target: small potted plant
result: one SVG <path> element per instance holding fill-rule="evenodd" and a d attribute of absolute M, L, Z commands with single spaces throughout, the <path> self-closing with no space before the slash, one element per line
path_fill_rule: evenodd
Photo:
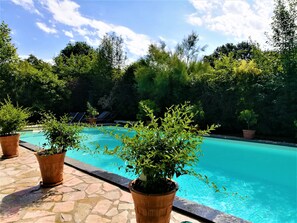
<path fill-rule="evenodd" d="M 88 102 L 87 103 L 87 112 L 88 122 L 91 124 L 96 124 L 96 115 L 98 115 L 99 114 L 97 110 Z"/>
<path fill-rule="evenodd" d="M 0 113 L 0 142 L 2 149 L 3 154 L 2 158 L 10 158 L 17 157 L 19 153 L 19 144 L 20 134 L 16 131 L 21 131 L 27 124 L 27 120 L 30 116 L 30 113 L 28 109 L 13 105 L 10 98 L 4 100 L 1 104 Z"/>
<path fill-rule="evenodd" d="M 250 110 L 246 109 L 246 110 L 241 111 L 238 117 L 238 119 L 246 124 L 247 128 L 242 130 L 243 132 L 243 137 L 247 139 L 253 139 L 255 135 L 256 130 L 252 130 L 249 128 L 257 124 L 257 119 L 258 115 L 252 110 Z"/>
<path fill-rule="evenodd" d="M 141 121 L 135 123 L 130 126 L 125 126 L 132 134 L 114 134 L 111 129 L 107 131 L 121 141 L 122 145 L 118 146 L 113 149 L 105 148 L 105 153 L 112 154 L 117 156 L 126 162 L 125 170 L 134 173 L 140 177 L 130 182 L 129 186 L 134 202 L 137 222 L 147 223 L 150 222 L 168 223 L 170 220 L 170 215 L 172 208 L 173 202 L 178 186 L 175 182 L 171 180 L 174 176 L 178 177 L 185 174 L 191 174 L 208 183 L 208 179 L 197 173 L 190 167 L 198 162 L 202 152 L 200 146 L 203 139 L 203 135 L 207 134 L 217 126 L 213 125 L 205 131 L 199 130 L 199 134 L 193 132 L 193 128 L 197 129 L 193 124 L 194 113 L 192 111 L 192 107 L 188 103 L 174 106 L 168 108 L 163 118 L 156 118 L 153 113 L 153 110 L 143 104 L 143 109 L 151 121 L 146 125 Z"/>
<path fill-rule="evenodd" d="M 76 125 L 68 125 L 69 119 L 66 115 L 62 117 L 58 121 L 55 116 L 51 114 L 45 114 L 45 115 L 42 121 L 42 125 L 43 131 L 47 141 L 43 146 L 44 147 L 48 146 L 48 149 L 43 149 L 35 153 L 38 161 L 42 177 L 41 185 L 44 187 L 51 187 L 56 186 L 62 184 L 63 180 L 63 170 L 65 155 L 67 150 L 73 149 L 77 149 L 77 150 L 81 148 L 80 141 L 81 137 L 80 133 L 82 129 L 82 126 Z"/>

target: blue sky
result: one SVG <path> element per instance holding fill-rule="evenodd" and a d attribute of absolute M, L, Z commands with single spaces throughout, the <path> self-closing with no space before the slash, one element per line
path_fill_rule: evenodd
<path fill-rule="evenodd" d="M 101 38 L 108 32 L 114 32 L 122 37 L 125 43 L 125 49 L 128 53 L 129 60 L 133 61 L 146 54 L 148 45 L 162 40 L 166 42 L 169 49 L 173 49 L 176 44 L 193 31 L 199 34 L 201 46 L 208 45 L 206 54 L 210 53 L 217 47 L 229 42 L 236 43 L 250 38 L 260 43 L 263 48 L 268 48 L 265 44 L 266 38 L 263 32 L 269 32 L 273 7 L 273 0 L 0 0 L 0 19 L 7 23 L 12 30 L 12 38 L 20 56 L 25 57 L 32 54 L 44 60 L 49 61 L 61 51 L 69 42 L 84 41 L 94 47 L 98 47 Z"/>

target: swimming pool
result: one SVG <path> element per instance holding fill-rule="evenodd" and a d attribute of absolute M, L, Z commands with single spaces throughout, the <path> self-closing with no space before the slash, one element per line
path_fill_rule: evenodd
<path fill-rule="evenodd" d="M 284 222 L 297 222 L 297 148 L 265 144 L 254 143 L 239 141 L 211 138 L 207 137 L 204 141 L 202 147 L 204 154 L 196 168 L 197 171 L 208 176 L 219 185 L 225 186 L 229 191 L 238 193 L 243 196 L 248 196 L 244 200 L 239 196 L 231 196 L 220 193 L 216 193 L 210 188 L 195 178 L 190 176 L 182 176 L 175 180 L 179 183 L 180 188 L 177 193 L 177 196 L 184 198 L 239 217 L 255 223 L 269 222 L 273 223 Z M 107 155 L 101 155 L 97 157 L 91 156 L 81 151 L 68 151 L 67 156 L 81 161 L 105 170 L 133 179 L 135 176 L 125 173 L 124 169 L 118 169 L 118 165 L 124 164 L 118 158 Z M 94 147 L 98 142 L 102 145 L 117 146 L 120 142 L 96 129 L 85 129 L 83 132 L 87 137 L 84 143 L 90 147 Z M 44 137 L 42 133 L 35 133 L 29 132 L 21 135 L 21 140 L 40 146 L 44 141 Z M 116 131 L 126 131 L 121 128 Z"/>

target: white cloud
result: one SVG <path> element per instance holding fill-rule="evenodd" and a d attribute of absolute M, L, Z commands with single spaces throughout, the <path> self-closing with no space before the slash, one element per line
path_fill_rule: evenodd
<path fill-rule="evenodd" d="M 274 6 L 272 0 L 252 0 L 252 2 L 247 0 L 213 0 L 209 1 L 205 0 L 189 0 L 196 10 L 196 12 L 187 16 L 187 22 L 196 26 L 203 26 L 210 30 L 219 32 L 231 37 L 238 41 L 246 40 L 250 38 L 265 46 L 266 38 L 264 33 L 270 31 L 271 18 Z"/>
<path fill-rule="evenodd" d="M 188 15 L 187 18 L 187 22 L 193 25 L 201 26 L 203 23 L 202 19 L 195 13 Z"/>
<path fill-rule="evenodd" d="M 48 63 L 52 65 L 56 64 L 55 63 L 53 59 L 44 59 L 43 61 Z"/>
<path fill-rule="evenodd" d="M 33 13 L 35 13 L 39 15 L 41 15 L 41 13 L 35 8 L 33 0 L 11 0 L 14 4 L 22 6 L 23 8 Z"/>
<path fill-rule="evenodd" d="M 27 59 L 29 56 L 30 55 L 19 55 L 19 58 L 23 60 Z"/>
<path fill-rule="evenodd" d="M 122 26 L 111 26 L 111 30 L 110 31 L 114 32 L 118 35 L 119 35 L 123 38 L 124 42 L 127 46 L 127 48 L 130 52 L 131 53 L 139 56 L 143 56 L 147 53 L 148 47 L 151 42 L 148 36 L 142 34 L 138 34 L 126 27 Z"/>
<path fill-rule="evenodd" d="M 57 33 L 57 30 L 55 28 L 51 28 L 49 27 L 45 24 L 40 22 L 36 22 L 36 25 L 42 30 L 47 33 Z"/>
<path fill-rule="evenodd" d="M 73 1 L 69 0 L 57 1 L 59 0 L 41 0 L 40 2 L 42 6 L 48 10 L 52 15 L 55 22 L 71 27 L 73 32 L 81 36 L 85 39 L 87 43 L 93 46 L 98 46 L 100 43 L 100 41 L 106 33 L 115 32 L 117 35 L 122 37 L 126 45 L 126 49 L 132 54 L 134 54 L 138 56 L 142 56 L 146 54 L 149 45 L 151 41 L 149 37 L 143 34 L 139 34 L 128 28 L 123 26 L 108 23 L 95 19 L 91 19 L 87 17 L 82 15 L 79 11 L 80 5 Z"/>
<path fill-rule="evenodd" d="M 202 11 L 207 11 L 211 10 L 215 8 L 223 2 L 225 1 L 223 0 L 213 0 L 209 1 L 205 0 L 190 0 L 190 1 L 197 10 Z"/>
<path fill-rule="evenodd" d="M 91 19 L 86 16 L 82 15 L 79 10 L 80 9 L 80 5 L 72 0 L 38 0 L 38 6 L 48 11 L 52 17 L 49 21 L 51 28 L 43 22 L 37 22 L 36 25 L 42 30 L 48 33 L 56 34 L 58 31 L 54 26 L 59 24 L 67 27 L 63 29 L 69 28 L 72 29 L 67 31 L 61 30 L 65 35 L 71 38 L 76 34 L 84 38 L 87 43 L 95 47 L 99 45 L 103 36 L 107 33 L 115 32 L 119 36 L 123 38 L 126 49 L 130 53 L 139 57 L 144 55 L 147 53 L 148 47 L 152 40 L 147 36 L 143 34 L 136 33 L 132 30 L 127 27 L 113 24 L 94 19 Z M 35 8 L 33 0 L 11 0 L 14 4 L 20 5 L 27 10 L 32 11 L 33 9 L 36 13 L 40 14 L 38 10 Z"/>
<path fill-rule="evenodd" d="M 84 36 L 85 39 L 87 44 L 91 45 L 91 46 L 95 47 L 99 46 L 100 42 L 101 42 L 100 39 L 96 38 L 91 38 L 88 36 Z"/>
<path fill-rule="evenodd" d="M 80 27 L 76 28 L 77 27 L 73 28 L 72 28 L 75 33 L 76 31 L 79 35 L 84 36 L 91 36 L 96 35 L 96 32 L 92 32 L 86 28 L 84 27 Z"/>
<path fill-rule="evenodd" d="M 73 38 L 73 33 L 70 31 L 63 30 L 63 31 L 65 35 L 66 36 L 72 38 Z"/>
<path fill-rule="evenodd" d="M 68 0 L 59 1 L 57 0 L 41 0 L 40 3 L 51 13 L 53 17 L 56 21 L 69 26 L 77 27 L 88 24 L 89 20 L 89 19 L 82 16 L 81 15 L 78 10 L 80 6 L 76 3 L 74 1 Z"/>

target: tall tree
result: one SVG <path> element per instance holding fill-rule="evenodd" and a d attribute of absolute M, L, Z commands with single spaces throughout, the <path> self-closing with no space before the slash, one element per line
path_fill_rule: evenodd
<path fill-rule="evenodd" d="M 65 48 L 61 50 L 60 54 L 64 57 L 66 58 L 70 58 L 71 54 L 75 56 L 80 55 L 90 55 L 94 51 L 92 47 L 90 46 L 85 42 L 78 42 L 80 41 L 73 43 L 68 43 L 66 47 Z"/>
<path fill-rule="evenodd" d="M 83 76 L 89 73 L 91 68 L 91 64 L 95 55 L 95 50 L 87 44 L 84 42 L 77 42 L 73 43 L 69 43 L 64 49 L 62 49 L 58 56 L 54 58 L 55 64 L 54 69 L 56 74 L 57 73 L 58 74 L 60 78 L 66 80 L 76 78 Z"/>
<path fill-rule="evenodd" d="M 271 43 L 280 54 L 281 61 L 283 69 L 284 82 L 284 86 L 282 94 L 278 99 L 279 113 L 278 115 L 283 118 L 283 122 L 281 123 L 281 127 L 284 131 L 288 131 L 293 132 L 293 122 L 297 115 L 297 0 L 275 0 L 275 6 L 273 20 L 271 25 L 272 31 Z"/>
<path fill-rule="evenodd" d="M 16 64 L 18 60 L 18 58 L 15 46 L 11 43 L 12 39 L 10 35 L 11 31 L 8 27 L 9 26 L 3 22 L 5 21 L 3 21 L 0 26 L 0 90 L 1 94 L 0 95 L 0 101 L 1 101 L 9 95 L 13 101 L 14 99 L 15 101 L 15 94 L 12 89 L 15 89 L 15 82 L 16 74 L 15 76 L 16 68 Z"/>
<path fill-rule="evenodd" d="M 140 62 L 138 67 L 135 73 L 137 84 L 137 88 L 140 95 L 140 98 L 144 100 L 149 99 L 155 102 L 162 112 L 164 112 L 166 107 L 169 107 L 173 104 L 177 104 L 185 101 L 184 95 L 187 82 L 189 77 L 187 71 L 187 64 L 179 58 L 178 54 L 173 54 L 170 52 L 166 51 L 164 45 L 161 44 L 160 46 L 153 44 L 149 47 L 148 55 Z"/>
<path fill-rule="evenodd" d="M 17 96 L 17 100 L 20 105 L 27 107 L 31 107 L 33 114 L 37 115 L 39 113 L 43 111 L 51 111 L 57 113 L 64 113 L 66 108 L 64 106 L 68 103 L 64 103 L 69 100 L 69 96 L 70 94 L 69 90 L 66 86 L 66 82 L 64 80 L 60 80 L 56 74 L 55 74 L 49 69 L 47 67 L 38 69 L 33 66 L 26 60 L 24 61 L 20 61 L 17 66 L 17 70 L 18 70 L 15 81 L 16 87 L 14 91 Z M 46 63 L 36 58 L 40 63 Z"/>
<path fill-rule="evenodd" d="M 84 111 L 86 108 L 86 102 L 89 98 L 90 85 L 91 81 L 91 72 L 92 66 L 95 56 L 95 50 L 84 42 L 76 42 L 74 43 L 69 43 L 65 48 L 61 50 L 60 54 L 54 59 L 55 63 L 54 68 L 54 72 L 58 75 L 60 79 L 66 81 L 66 87 L 70 90 L 71 94 L 69 101 L 65 102 L 68 111 Z"/>
<path fill-rule="evenodd" d="M 277 50 L 282 53 L 296 49 L 297 39 L 297 0 L 275 0 L 275 6 L 274 13 L 273 18 L 272 16 L 273 21 L 271 25 L 272 31 L 273 32 L 270 41 Z"/>
<path fill-rule="evenodd" d="M 176 53 L 181 60 L 183 60 L 188 64 L 191 62 L 197 62 L 200 51 L 204 51 L 207 46 L 200 47 L 198 44 L 199 40 L 199 35 L 195 32 L 193 32 L 183 39 L 181 43 L 177 44 L 175 53 Z"/>
<path fill-rule="evenodd" d="M 52 70 L 52 68 L 51 64 L 47 63 L 40 59 L 39 59 L 35 56 L 31 54 L 30 54 L 28 58 L 24 60 L 26 61 L 31 65 L 38 70 Z"/>
<path fill-rule="evenodd" d="M 114 103 L 113 107 L 115 111 L 119 111 L 118 112 L 117 118 L 127 120 L 135 120 L 137 110 L 138 102 L 138 97 L 136 85 L 135 75 L 135 70 L 137 69 L 138 63 L 136 62 L 124 69 L 123 77 L 122 75 L 116 83 L 116 84 L 114 88 Z"/>
<path fill-rule="evenodd" d="M 0 26 L 0 65 L 2 65 L 6 63 L 10 63 L 15 61 L 17 59 L 17 55 L 15 46 L 13 45 L 11 41 L 12 39 L 10 35 L 11 31 L 11 29 L 9 29 L 7 24 L 3 23 L 5 22 L 3 20 Z"/>
<path fill-rule="evenodd" d="M 223 45 L 216 48 L 214 52 L 210 55 L 206 56 L 204 56 L 203 61 L 210 63 L 214 68 L 214 61 L 220 59 L 221 59 L 225 56 L 227 56 L 232 53 L 233 58 L 237 60 L 249 60 L 253 59 L 254 51 L 255 50 L 259 49 L 259 48 L 258 44 L 250 41 L 244 41 L 237 44 L 229 43 Z"/>
<path fill-rule="evenodd" d="M 124 50 L 124 43 L 122 38 L 118 36 L 114 33 L 110 33 L 105 35 L 102 40 L 101 43 L 96 51 L 96 54 L 92 69 L 92 88 L 89 100 L 93 104 L 98 104 L 99 101 L 107 101 L 104 99 L 110 98 L 110 103 L 107 107 L 112 107 L 113 96 L 113 92 L 115 84 L 122 75 L 122 69 L 125 65 L 126 58 L 126 54 Z"/>

